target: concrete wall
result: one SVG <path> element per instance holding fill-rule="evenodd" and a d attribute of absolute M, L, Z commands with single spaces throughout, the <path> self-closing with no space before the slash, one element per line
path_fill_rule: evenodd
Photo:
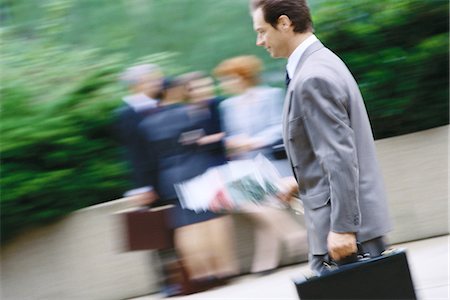
<path fill-rule="evenodd" d="M 377 151 L 383 173 L 394 225 L 394 230 L 389 236 L 392 243 L 414 240 L 449 233 L 449 182 L 448 178 L 449 164 L 449 126 L 444 126 L 425 131 L 376 141 Z"/>
<path fill-rule="evenodd" d="M 158 291 L 157 260 L 153 251 L 124 252 L 125 241 L 123 239 L 125 235 L 122 218 L 116 212 L 133 206 L 133 198 L 130 197 L 86 208 L 73 213 L 59 222 L 27 232 L 2 248 L 1 299 L 21 300 L 32 299 L 65 299 L 122 299 L 144 295 Z M 240 215 L 235 215 L 234 222 L 236 247 L 241 271 L 243 273 L 249 272 L 253 250 L 251 221 Z M 300 256 L 288 259 L 284 254 L 286 250 L 282 249 L 281 265 L 304 261 L 308 258 L 306 251 Z M 304 222 L 300 216 L 299 223 Z"/>
<path fill-rule="evenodd" d="M 150 252 L 146 251 L 132 252 L 122 252 L 122 242 L 123 232 L 120 221 L 114 213 L 119 210 L 129 207 L 131 202 L 126 199 L 115 201 L 90 207 L 73 213 L 61 221 L 54 224 L 33 230 L 22 235 L 16 240 L 2 248 L 2 269 L 1 273 L 2 295 L 1 299 L 21 300 L 32 299 L 123 299 L 129 297 L 147 294 L 157 288 L 157 280 L 152 267 L 153 261 Z"/>
<path fill-rule="evenodd" d="M 152 258 L 152 251 L 122 252 L 123 227 L 115 212 L 130 207 L 130 199 L 121 199 L 103 204 L 90 207 L 73 213 L 59 222 L 27 232 L 2 248 L 1 269 L 1 299 L 122 299 L 148 294 L 157 290 L 157 278 L 153 267 L 157 261 Z M 389 235 L 391 243 L 396 243 L 449 233 L 448 196 L 448 139 L 449 127 L 447 126 L 412 134 L 376 141 L 377 149 L 388 193 L 392 216 L 396 229 Z M 252 251 L 252 231 L 250 223 L 244 218 L 236 215 L 235 222 L 238 253 L 243 273 L 249 270 Z M 282 264 L 293 262 L 283 258 Z M 296 260 L 304 260 L 307 256 L 301 256 Z"/>

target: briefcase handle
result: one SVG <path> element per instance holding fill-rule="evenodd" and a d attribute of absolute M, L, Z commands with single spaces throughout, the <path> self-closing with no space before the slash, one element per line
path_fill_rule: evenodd
<path fill-rule="evenodd" d="M 360 242 L 357 242 L 357 252 L 354 253 L 337 261 L 334 260 L 330 258 L 327 260 L 323 260 L 323 264 L 329 271 L 337 269 L 340 266 L 363 261 L 370 259 L 370 253 L 364 251 Z"/>

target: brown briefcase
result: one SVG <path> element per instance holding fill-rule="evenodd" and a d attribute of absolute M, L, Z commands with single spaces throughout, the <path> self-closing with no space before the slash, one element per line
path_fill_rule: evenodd
<path fill-rule="evenodd" d="M 154 249 L 166 249 L 173 248 L 173 231 L 169 223 L 169 215 L 170 211 L 174 207 L 171 205 L 147 209 L 149 208 L 142 208 L 125 211 L 120 213 L 123 219 L 125 227 L 126 243 L 125 247 L 127 251 L 145 250 Z"/>

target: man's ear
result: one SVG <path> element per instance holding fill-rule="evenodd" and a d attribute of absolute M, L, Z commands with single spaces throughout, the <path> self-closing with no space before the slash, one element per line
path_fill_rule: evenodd
<path fill-rule="evenodd" d="M 283 31 L 288 31 L 292 25 L 292 23 L 288 16 L 284 15 L 282 15 L 278 18 L 277 29 Z"/>

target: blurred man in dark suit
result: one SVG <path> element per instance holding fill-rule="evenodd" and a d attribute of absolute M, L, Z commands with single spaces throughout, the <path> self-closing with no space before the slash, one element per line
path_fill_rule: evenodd
<path fill-rule="evenodd" d="M 130 196 L 139 194 L 143 204 L 147 204 L 155 201 L 155 195 L 151 187 L 147 185 L 151 174 L 147 171 L 148 157 L 146 157 L 145 144 L 138 133 L 138 126 L 148 111 L 156 107 L 159 101 L 157 98 L 161 92 L 163 83 L 163 75 L 160 69 L 157 65 L 149 64 L 143 64 L 128 68 L 120 77 L 121 81 L 126 84 L 129 90 L 129 95 L 123 97 L 123 105 L 118 111 L 117 133 L 125 149 L 125 154 L 130 166 L 134 185 L 134 189 L 127 192 L 124 196 Z"/>

